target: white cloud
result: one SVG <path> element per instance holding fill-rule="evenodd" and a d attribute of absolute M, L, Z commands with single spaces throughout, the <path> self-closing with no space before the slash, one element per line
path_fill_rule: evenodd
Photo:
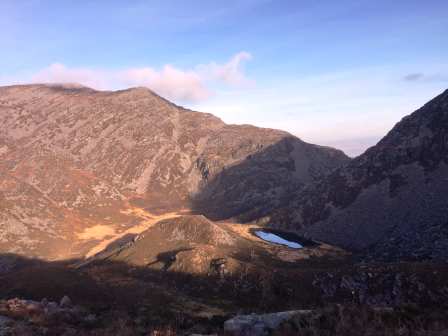
<path fill-rule="evenodd" d="M 77 83 L 97 89 L 113 89 L 126 88 L 132 86 L 143 86 L 148 87 L 167 99 L 183 102 L 202 102 L 214 94 L 210 85 L 224 85 L 240 87 L 251 83 L 242 70 L 242 63 L 251 59 L 251 55 L 246 52 L 240 52 L 233 56 L 227 63 L 219 64 L 214 62 L 197 66 L 192 69 L 180 69 L 168 64 L 159 69 L 150 67 L 130 68 L 111 70 L 82 67 L 72 68 L 60 63 L 54 63 L 32 75 L 28 81 L 35 83 Z"/>
<path fill-rule="evenodd" d="M 69 68 L 62 64 L 58 63 L 54 63 L 31 76 L 31 82 L 38 83 L 77 83 L 94 88 L 101 89 L 107 89 L 110 81 L 110 73 L 104 71 L 85 68 Z"/>
<path fill-rule="evenodd" d="M 219 80 L 230 85 L 238 86 L 242 86 L 253 83 L 252 81 L 246 77 L 242 69 L 242 63 L 252 59 L 252 54 L 243 51 L 233 56 L 227 63 L 223 64 L 217 64 L 214 62 L 206 65 L 202 65 L 198 67 L 198 71 L 203 74 L 204 77 L 208 77 L 214 79 Z"/>
<path fill-rule="evenodd" d="M 117 81 L 122 81 L 128 86 L 145 86 L 150 88 L 162 96 L 175 100 L 186 101 L 201 101 L 206 99 L 212 94 L 205 84 L 203 78 L 193 71 L 185 71 L 177 69 L 170 65 L 165 65 L 162 70 L 158 71 L 148 67 L 144 68 L 134 68 L 122 71 L 117 76 Z"/>
<path fill-rule="evenodd" d="M 403 74 L 413 73 L 412 69 L 423 66 L 401 65 L 355 69 L 350 69 L 344 72 L 326 73 L 310 76 L 282 77 L 257 80 L 257 87 L 240 92 L 236 91 L 220 91 L 208 101 L 195 104 L 191 108 L 200 111 L 213 113 L 228 123 L 242 124 L 247 123 L 259 126 L 286 130 L 308 142 L 334 146 L 342 149 L 351 155 L 359 154 L 385 135 L 401 118 L 417 109 L 430 99 L 439 94 L 446 88 L 443 82 L 429 81 L 419 81 L 411 82 L 402 80 Z M 428 66 L 428 73 L 448 74 L 448 64 Z"/>

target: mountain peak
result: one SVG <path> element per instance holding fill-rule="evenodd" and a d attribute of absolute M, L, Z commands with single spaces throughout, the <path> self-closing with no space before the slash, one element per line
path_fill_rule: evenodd
<path fill-rule="evenodd" d="M 124 89 L 118 90 L 115 92 L 129 92 L 134 93 L 151 94 L 156 95 L 156 93 L 147 87 L 141 86 L 137 86 L 135 87 L 131 87 Z"/>
<path fill-rule="evenodd" d="M 98 230 L 110 234 L 115 228 L 133 224 L 131 204 L 160 211 L 183 209 L 197 209 L 209 217 L 226 218 L 259 209 L 264 210 L 272 206 L 294 186 L 301 187 L 306 182 L 346 162 L 348 157 L 340 153 L 305 143 L 285 132 L 239 125 L 228 125 L 212 115 L 183 109 L 162 98 L 146 87 L 137 87 L 116 91 L 96 91 L 77 85 L 58 84 L 5 87 L 0 90 L 0 123 L 5 131 L 0 135 L 0 199 L 4 193 L 11 205 L 7 211 L 0 211 L 0 223 L 12 222 L 23 231 L 14 231 L 13 225 L 6 230 L 12 239 L 0 241 L 0 252 L 16 246 L 16 236 L 26 231 L 32 244 L 24 240 L 19 248 L 28 253 L 43 256 L 66 256 L 68 252 L 76 250 L 68 233 L 73 234 L 74 227 L 81 232 L 81 237 L 90 236 L 93 223 L 106 223 Z M 34 191 L 32 195 L 20 193 L 24 187 Z M 62 250 L 48 251 L 45 246 L 57 246 Z M 16 188 L 9 187 L 17 179 Z M 59 243 L 48 244 L 56 239 Z"/>
<path fill-rule="evenodd" d="M 177 106 L 177 105 L 165 98 L 161 96 L 151 89 L 147 87 L 143 86 L 139 86 L 135 87 L 132 87 L 125 89 L 114 91 L 111 92 L 121 94 L 128 96 L 132 98 L 141 98 L 150 97 L 158 99 L 173 106 Z"/>
<path fill-rule="evenodd" d="M 41 85 L 48 87 L 56 88 L 69 89 L 89 89 L 94 90 L 91 88 L 76 82 L 56 82 L 54 83 L 44 83 Z"/>

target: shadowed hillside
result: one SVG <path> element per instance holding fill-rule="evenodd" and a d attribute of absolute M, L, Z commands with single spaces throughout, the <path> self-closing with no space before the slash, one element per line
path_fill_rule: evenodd
<path fill-rule="evenodd" d="M 192 200 L 191 207 L 195 212 L 203 214 L 214 220 L 221 220 L 233 217 L 245 222 L 266 214 L 277 208 L 295 193 L 307 184 L 317 181 L 336 168 L 334 162 L 343 162 L 342 153 L 334 149 L 312 145 L 299 141 L 295 137 L 289 136 L 259 150 L 233 165 L 223 168 L 219 173 L 213 174 L 194 196 Z"/>
<path fill-rule="evenodd" d="M 161 270 L 109 260 L 99 261 L 78 269 L 71 267 L 71 262 L 49 262 L 12 255 L 1 255 L 0 260 L 0 315 L 12 319 L 0 328 L 6 328 L 10 325 L 23 330 L 21 334 L 41 335 L 50 332 L 56 335 L 71 329 L 75 330 L 77 335 L 107 335 L 113 333 L 119 336 L 145 334 L 154 330 L 169 330 L 178 335 L 188 335 L 194 332 L 212 333 L 217 332 L 222 333 L 223 322 L 236 314 L 301 309 L 311 309 L 316 312 L 310 320 L 290 320 L 280 334 L 304 332 L 310 328 L 337 335 L 343 335 L 343 328 L 356 328 L 358 334 L 366 334 L 372 324 L 381 329 L 386 328 L 402 335 L 409 328 L 423 332 L 438 332 L 446 330 L 446 293 L 444 289 L 448 274 L 447 265 L 433 264 L 362 264 L 354 265 L 349 262 L 328 263 L 324 260 L 315 260 L 313 264 L 299 263 L 293 268 L 274 267 L 269 269 L 245 268 L 224 275 L 191 273 L 169 270 Z M 389 314 L 383 318 L 371 316 L 375 311 Z M 10 300 L 16 297 L 33 301 Z M 60 299 L 69 296 L 70 301 Z"/>
<path fill-rule="evenodd" d="M 48 85 L 26 85 L 0 87 L 0 123 L 5 131 L 0 136 L 0 218 L 3 228 L 0 237 L 0 250 L 52 258 L 76 257 L 85 254 L 96 241 L 116 236 L 147 220 L 148 215 L 142 214 L 145 210 L 155 214 L 189 209 L 192 199 L 196 200 L 193 207 L 214 219 L 240 215 L 250 207 L 265 204 L 270 210 L 291 186 L 297 188 L 348 161 L 347 157 L 340 151 L 308 144 L 285 132 L 246 125 L 228 125 L 210 114 L 194 112 L 175 105 L 144 88 L 136 88 L 119 91 L 98 91 L 80 86 Z M 229 178 L 218 178 L 224 171 L 229 172 Z M 245 164 L 252 156 L 255 164 Z"/>
<path fill-rule="evenodd" d="M 300 191 L 269 218 L 272 226 L 299 230 L 312 238 L 354 250 L 364 250 L 368 248 L 371 257 L 387 259 L 434 259 L 445 260 L 448 256 L 448 160 L 448 90 L 401 121 L 375 146 L 353 160 L 346 166 L 332 172 L 324 179 L 305 189 Z"/>

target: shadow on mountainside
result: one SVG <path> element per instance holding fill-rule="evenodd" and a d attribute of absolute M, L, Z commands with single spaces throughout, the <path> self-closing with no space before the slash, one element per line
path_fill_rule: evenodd
<path fill-rule="evenodd" d="M 283 138 L 276 143 L 264 148 L 231 166 L 214 171 L 213 163 L 201 158 L 197 160 L 197 168 L 201 170 L 203 184 L 199 192 L 190 199 L 190 208 L 196 213 L 202 214 L 213 220 L 220 220 L 232 218 L 245 222 L 262 217 L 292 197 L 308 183 L 312 182 L 337 167 L 346 163 L 348 159 L 343 152 L 338 150 L 305 143 L 292 136 Z"/>
<path fill-rule="evenodd" d="M 149 266 L 157 264 L 162 264 L 162 271 L 166 271 L 176 262 L 177 254 L 181 252 L 194 250 L 192 249 L 194 248 L 181 248 L 174 250 L 160 253 L 156 256 L 156 260 L 147 264 L 147 266 Z"/>
<path fill-rule="evenodd" d="M 10 299 L 16 297 L 38 301 L 45 299 L 57 302 L 64 296 L 70 297 L 73 302 L 87 308 L 102 319 L 101 325 L 112 319 L 114 315 L 127 315 L 131 321 L 137 318 L 145 319 L 145 327 L 162 325 L 169 326 L 175 323 L 177 328 L 188 329 L 199 323 L 208 326 L 222 326 L 222 321 L 237 312 L 255 312 L 287 310 L 296 305 L 312 306 L 320 303 L 318 289 L 312 290 L 310 280 L 298 284 L 292 274 L 276 275 L 275 280 L 271 273 L 264 270 L 245 268 L 238 272 L 224 275 L 218 272 L 210 272 L 206 274 L 195 274 L 172 271 L 167 267 L 161 270 L 148 267 L 140 267 L 123 262 L 117 262 L 108 260 L 95 262 L 79 269 L 72 267 L 80 260 L 55 261 L 51 262 L 35 259 L 30 259 L 11 254 L 0 255 L 1 270 L 0 275 L 0 300 Z M 164 260 L 173 255 L 173 250 L 159 256 Z M 211 265 L 219 264 L 219 260 L 212 260 Z M 292 294 L 291 288 L 293 284 L 296 288 Z M 170 259 L 167 264 L 174 262 Z"/>
<path fill-rule="evenodd" d="M 330 303 L 397 307 L 403 304 L 412 304 L 414 308 L 426 311 L 446 311 L 448 298 L 445 288 L 448 277 L 448 266 L 444 264 L 403 263 L 359 265 L 347 264 L 327 266 L 323 265 L 308 266 L 279 272 L 249 268 L 243 268 L 238 272 L 223 275 L 218 273 L 198 274 L 158 270 L 147 267 L 138 267 L 122 262 L 98 261 L 80 269 L 71 267 L 76 260 L 55 262 L 26 258 L 11 254 L 0 255 L 0 309 L 3 300 L 16 297 L 38 301 L 45 299 L 57 302 L 64 296 L 69 296 L 73 304 L 82 306 L 97 317 L 95 322 L 87 325 L 83 324 L 72 326 L 88 330 L 113 326 L 119 321 L 129 330 L 149 330 L 155 326 L 172 327 L 183 330 L 189 330 L 200 325 L 208 333 L 220 328 L 224 320 L 237 313 L 268 312 L 322 307 Z"/>

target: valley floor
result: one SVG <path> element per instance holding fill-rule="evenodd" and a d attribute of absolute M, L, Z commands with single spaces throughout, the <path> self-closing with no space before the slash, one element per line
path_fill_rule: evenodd
<path fill-rule="evenodd" d="M 363 325 L 375 309 L 386 312 L 385 320 L 394 331 L 376 335 L 438 335 L 441 330 L 446 330 L 448 293 L 448 266 L 428 263 L 406 263 L 372 264 L 355 263 L 350 257 L 337 261 L 326 258 L 296 262 L 288 267 L 276 266 L 263 269 L 247 268 L 235 273 L 222 276 L 214 274 L 191 274 L 173 271 L 165 271 L 133 266 L 122 262 L 98 261 L 79 269 L 74 269 L 71 262 L 47 262 L 25 259 L 15 256 L 2 256 L 3 264 L 12 259 L 11 267 L 0 274 L 0 298 L 9 299 L 16 297 L 40 301 L 44 299 L 57 302 L 64 296 L 70 297 L 73 303 L 96 317 L 93 323 L 75 322 L 71 324 L 60 320 L 43 322 L 30 313 L 26 316 L 12 317 L 26 320 L 26 324 L 38 330 L 53 324 L 56 329 L 62 325 L 84 331 L 86 335 L 105 335 L 114 330 L 116 335 L 147 335 L 150 330 L 173 330 L 179 335 L 197 332 L 206 333 L 221 332 L 224 321 L 238 314 L 262 313 L 301 309 L 320 311 L 307 325 L 317 329 L 316 318 L 327 319 L 332 326 L 325 327 L 327 322 L 319 322 L 322 328 L 341 328 L 346 331 L 355 326 L 366 328 L 366 332 L 346 334 L 351 335 L 367 335 L 367 325 Z M 277 335 L 297 335 L 297 320 L 290 325 L 284 326 L 286 331 Z M 422 328 L 422 333 L 398 332 L 412 326 Z M 309 331 L 308 335 L 327 335 L 323 332 L 316 334 Z M 336 323 L 335 317 L 343 315 L 343 319 Z M 326 333 L 330 335 L 343 335 L 343 333 Z"/>
<path fill-rule="evenodd" d="M 140 219 L 138 225 L 120 231 L 99 225 L 84 230 L 78 237 L 95 241 L 83 259 L 59 261 L 48 261 L 5 254 L 0 257 L 0 332 L 2 323 L 26 329 L 29 335 L 154 335 L 224 334 L 223 323 L 236 315 L 308 309 L 312 311 L 311 316 L 292 319 L 271 334 L 278 335 L 441 335 L 448 330 L 448 264 L 418 262 L 400 263 L 366 263 L 338 248 L 296 237 L 304 248 L 297 249 L 264 241 L 254 234 L 260 230 L 274 231 L 254 225 L 245 225 L 232 222 L 212 222 L 204 217 L 177 212 L 154 214 L 135 207 L 132 214 Z M 74 306 L 68 310 L 56 304 L 66 295 Z"/>
<path fill-rule="evenodd" d="M 78 236 L 81 240 L 98 240 L 99 242 L 89 249 L 85 255 L 88 258 L 104 250 L 111 244 L 118 241 L 122 238 L 128 235 L 137 235 L 146 230 L 159 221 L 172 218 L 176 218 L 182 214 L 182 212 L 171 212 L 159 214 L 155 214 L 141 208 L 134 207 L 127 210 L 125 214 L 134 216 L 140 219 L 140 223 L 124 230 L 118 230 L 114 229 L 109 225 L 101 224 L 84 229 Z"/>

